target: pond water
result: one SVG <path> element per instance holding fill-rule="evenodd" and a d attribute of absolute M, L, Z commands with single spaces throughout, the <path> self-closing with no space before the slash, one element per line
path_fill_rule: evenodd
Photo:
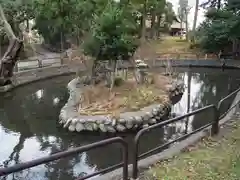
<path fill-rule="evenodd" d="M 115 136 L 117 136 L 112 134 L 90 133 L 70 133 L 59 126 L 57 122 L 60 109 L 65 103 L 68 98 L 66 84 L 71 80 L 73 76 L 64 76 L 39 82 L 19 88 L 0 97 L 0 141 L 1 145 L 0 152 L 0 167 L 6 167 L 45 156 L 54 153 L 98 141 Z M 218 69 L 211 69 L 193 68 L 191 69 L 181 68 L 176 69 L 178 78 L 183 80 L 186 86 L 186 90 L 181 99 L 172 107 L 172 114 L 177 115 L 181 115 L 209 104 L 215 104 L 223 97 L 238 88 L 240 81 L 240 76 L 237 70 L 227 70 L 223 72 Z M 0 180 L 39 180 L 73 180 L 77 177 L 92 173 L 114 164 L 119 163 L 121 159 L 120 146 L 114 144 L 103 148 L 82 153 L 72 157 L 59 160 L 27 170 L 0 178 Z M 211 112 L 204 112 L 174 124 L 151 132 L 142 137 L 140 144 L 141 153 L 151 148 L 175 138 L 181 134 L 188 132 L 200 127 L 213 119 Z M 130 151 L 132 148 L 132 140 L 135 134 L 133 133 L 117 134 L 125 138 L 129 145 Z M 232 98 L 224 108 L 226 109 L 233 99 Z M 155 71 L 162 71 L 160 69 Z"/>

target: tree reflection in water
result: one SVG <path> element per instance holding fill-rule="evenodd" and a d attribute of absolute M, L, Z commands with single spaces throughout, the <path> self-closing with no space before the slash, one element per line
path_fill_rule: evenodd
<path fill-rule="evenodd" d="M 5 97 L 0 97 L 0 143 L 4 142 L 4 148 L 5 154 L 0 148 L 0 161 L 3 166 L 8 166 L 48 155 L 74 147 L 78 147 L 84 145 L 111 137 L 120 135 L 128 142 L 130 151 L 132 150 L 134 133 L 116 134 L 84 133 L 69 133 L 57 124 L 60 109 L 66 101 L 68 96 L 66 85 L 72 77 L 60 77 L 23 87 L 5 95 Z M 237 73 L 234 71 L 228 71 L 222 72 L 218 70 L 196 69 L 178 69 L 180 72 L 177 77 L 181 79 L 186 83 L 186 90 L 180 101 L 173 106 L 172 111 L 178 116 L 216 102 L 226 95 L 234 90 L 238 87 Z M 121 158 L 120 154 L 121 150 L 118 144 L 116 144 L 98 149 L 94 150 L 56 161 L 14 174 L 2 178 L 2 180 L 38 179 L 45 180 L 57 179 L 62 180 L 69 180 L 76 179 L 76 177 L 91 173 L 109 166 L 120 162 Z M 206 112 L 193 116 L 169 126 L 155 130 L 143 136 L 140 142 L 140 151 L 144 152 L 152 148 L 156 147 L 156 144 L 160 144 L 173 139 L 184 133 L 189 132 L 209 122 L 211 116 L 210 112 Z"/>

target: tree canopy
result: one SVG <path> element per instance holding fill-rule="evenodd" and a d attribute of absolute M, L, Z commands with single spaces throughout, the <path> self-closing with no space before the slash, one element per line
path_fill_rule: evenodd
<path fill-rule="evenodd" d="M 45 43 L 60 48 L 61 41 L 66 46 L 69 41 L 74 43 L 81 44 L 83 40 L 88 34 L 93 24 L 104 11 L 108 3 L 113 0 L 51 0 L 53 1 L 45 0 L 33 0 L 29 1 L 25 0 L 0 0 L 1 3 L 7 18 L 13 29 L 16 34 L 20 33 L 19 24 L 24 23 L 34 22 L 35 26 L 34 27 L 43 38 Z M 131 9 L 131 14 L 135 20 L 135 26 L 138 28 L 139 36 L 144 37 L 146 36 L 146 27 L 143 19 L 153 19 L 152 26 L 151 26 L 153 34 L 157 34 L 161 30 L 162 22 L 162 18 L 166 16 L 164 23 L 171 24 L 175 15 L 175 14 L 170 3 L 166 2 L 166 0 L 143 0 L 139 1 L 133 0 L 122 0 L 118 2 L 124 8 Z M 1 30 L 1 37 L 4 37 L 4 32 Z"/>
<path fill-rule="evenodd" d="M 235 0 L 229 0 L 225 2 L 227 3 L 221 4 L 220 10 L 216 7 L 210 7 L 207 12 L 206 15 L 206 19 L 201 25 L 198 29 L 198 38 L 200 45 L 205 51 L 210 52 L 217 53 L 220 51 L 231 52 L 235 55 L 239 53 L 239 49 L 240 27 L 240 21 L 239 17 L 240 9 L 240 2 Z"/>

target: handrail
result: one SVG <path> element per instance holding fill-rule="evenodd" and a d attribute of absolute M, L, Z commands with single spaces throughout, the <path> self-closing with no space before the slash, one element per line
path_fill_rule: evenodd
<path fill-rule="evenodd" d="M 225 97 L 220 100 L 217 106 L 213 105 L 206 106 L 184 115 L 167 120 L 161 122 L 140 130 L 137 134 L 134 139 L 133 162 L 133 167 L 132 178 L 137 180 L 138 170 L 138 160 L 144 157 L 157 151 L 161 151 L 168 146 L 176 142 L 183 140 L 192 135 L 198 132 L 203 130 L 208 127 L 212 126 L 211 131 L 212 135 L 218 134 L 219 130 L 219 120 L 223 117 L 232 109 L 240 103 L 240 100 L 234 105 L 228 109 L 225 113 L 220 116 L 220 109 L 223 103 L 228 99 L 239 92 L 240 88 L 239 88 Z M 160 128 L 167 125 L 181 120 L 187 117 L 200 113 L 209 109 L 213 109 L 214 117 L 213 121 L 201 127 L 174 140 L 168 142 L 146 152 L 140 155 L 139 154 L 139 141 L 142 135 L 149 131 L 153 129 Z M 0 168 L 0 177 L 8 175 L 12 173 L 17 172 L 33 167 L 53 161 L 86 151 L 115 143 L 120 143 L 123 148 L 123 162 L 104 169 L 102 170 L 86 176 L 78 178 L 77 180 L 82 180 L 98 175 L 102 173 L 106 173 L 111 171 L 122 166 L 123 166 L 123 180 L 128 180 L 128 144 L 120 137 L 115 137 L 80 147 L 61 152 L 45 157 L 19 164 L 10 167 L 4 168 Z"/>
<path fill-rule="evenodd" d="M 109 172 L 113 170 L 122 166 L 123 166 L 123 180 L 128 180 L 128 146 L 126 142 L 121 138 L 120 137 L 116 137 L 89 144 L 81 147 L 75 148 L 65 151 L 54 154 L 41 158 L 26 162 L 9 167 L 5 168 L 0 168 L 0 177 L 8 175 L 12 173 L 21 171 L 30 168 L 43 164 L 62 158 L 65 158 L 72 155 L 87 151 L 92 149 L 101 147 L 115 143 L 119 143 L 122 145 L 123 149 L 122 151 L 123 155 L 123 163 L 120 163 L 116 165 L 106 168 L 102 170 L 86 176 L 85 177 L 81 177 L 77 180 L 83 180 L 97 175 L 103 173 Z"/>
<path fill-rule="evenodd" d="M 217 135 L 219 126 L 217 125 L 219 124 L 218 117 L 218 110 L 215 105 L 210 105 L 208 106 L 207 106 L 189 113 L 184 115 L 167 120 L 154 125 L 150 126 L 139 131 L 135 137 L 134 142 L 134 147 L 133 156 L 134 154 L 133 161 L 133 172 L 132 177 L 133 179 L 137 179 L 138 171 L 138 159 L 146 156 L 156 151 L 160 151 L 162 150 L 169 145 L 173 143 L 184 139 L 190 136 L 191 135 L 196 133 L 206 128 L 207 127 L 212 126 L 212 133 Z M 213 109 L 214 111 L 214 120 L 210 123 L 189 133 L 182 136 L 181 137 L 169 142 L 155 148 L 145 153 L 140 155 L 141 156 L 138 155 L 139 151 L 139 142 L 140 138 L 142 135 L 150 130 L 163 127 L 164 126 L 178 121 L 190 116 L 200 113 L 209 109 Z"/>
<path fill-rule="evenodd" d="M 219 119 L 221 119 L 229 112 L 240 103 L 240 100 L 238 100 L 236 104 L 229 108 L 227 111 L 220 115 L 220 111 L 222 104 L 228 99 L 237 94 L 240 90 L 240 88 L 238 88 L 238 89 L 234 91 L 225 97 L 220 100 L 217 107 L 219 112 L 219 116 L 220 116 Z"/>

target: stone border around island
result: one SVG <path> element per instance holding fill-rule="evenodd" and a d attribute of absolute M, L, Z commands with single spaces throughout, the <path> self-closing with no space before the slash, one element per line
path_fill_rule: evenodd
<path fill-rule="evenodd" d="M 115 119 L 108 115 L 94 115 L 84 116 L 79 114 L 78 111 L 79 102 L 81 101 L 81 90 L 84 85 L 81 82 L 80 78 L 76 78 L 69 82 L 68 86 L 69 94 L 69 98 L 67 102 L 60 112 L 59 119 L 59 123 L 65 128 L 72 132 L 77 131 L 75 132 L 88 131 L 97 131 L 114 133 L 117 132 L 124 132 L 130 130 L 135 130 L 139 128 L 145 128 L 152 124 L 156 124 L 157 122 L 161 122 L 166 115 L 168 115 L 171 110 L 171 104 L 172 106 L 171 99 L 176 96 L 183 94 L 185 87 L 183 81 L 176 81 L 167 87 L 168 89 L 169 101 L 163 104 L 153 104 L 143 108 L 138 111 L 130 112 L 125 112 L 120 114 L 119 118 Z"/>

